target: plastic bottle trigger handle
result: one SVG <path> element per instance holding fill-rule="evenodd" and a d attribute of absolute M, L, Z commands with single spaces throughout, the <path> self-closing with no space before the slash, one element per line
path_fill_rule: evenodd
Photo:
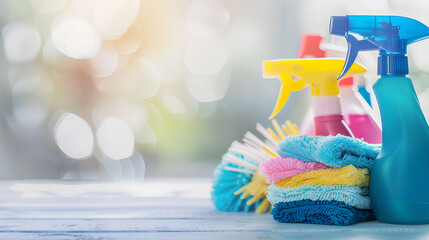
<path fill-rule="evenodd" d="M 264 70 L 263 74 L 265 78 L 272 78 L 276 77 L 280 81 L 281 85 L 279 92 L 277 101 L 274 109 L 269 118 L 269 119 L 273 119 L 283 107 L 287 101 L 292 91 L 299 91 L 306 87 L 305 81 L 300 79 L 295 81 L 292 76 L 287 73 L 277 71 L 277 65 L 276 61 L 264 61 L 263 66 L 263 70 Z"/>

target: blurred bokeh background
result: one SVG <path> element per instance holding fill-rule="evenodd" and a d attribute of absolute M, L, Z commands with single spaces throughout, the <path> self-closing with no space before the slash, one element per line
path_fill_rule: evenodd
<path fill-rule="evenodd" d="M 266 125 L 277 96 L 279 82 L 261 77 L 261 62 L 265 59 L 296 58 L 301 34 L 307 33 L 324 35 L 325 41 L 345 44 L 342 38 L 328 36 L 329 16 L 334 15 L 357 14 L 392 14 L 413 17 L 429 25 L 429 1 L 343 0 L 274 0 L 268 1 L 246 0 L 72 0 L 2 0 L 0 4 L 1 51 L 0 70 L 0 179 L 42 178 L 140 180 L 146 177 L 210 177 L 216 165 L 232 141 L 240 138 L 258 122 Z M 429 113 L 429 61 L 429 40 L 410 46 L 411 75 L 425 113 Z M 309 103 L 308 91 L 295 93 L 277 118 L 300 122 Z"/>

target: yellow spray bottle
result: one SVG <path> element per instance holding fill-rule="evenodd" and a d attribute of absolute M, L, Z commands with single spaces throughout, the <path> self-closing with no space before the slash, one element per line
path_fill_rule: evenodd
<path fill-rule="evenodd" d="M 315 124 L 315 131 L 316 135 L 324 136 L 341 134 L 347 136 L 353 137 L 352 133 L 344 121 L 339 98 L 339 89 L 337 83 L 337 78 L 344 65 L 344 60 L 327 58 L 319 58 L 315 59 L 301 59 L 279 60 L 268 60 L 263 62 L 263 74 L 264 78 L 278 78 L 281 84 L 281 86 L 276 105 L 269 119 L 273 119 L 286 103 L 289 96 L 292 91 L 299 91 L 305 88 L 307 84 L 311 87 L 312 105 Z M 358 64 L 354 63 L 346 74 L 341 78 L 345 78 L 366 72 L 364 68 Z"/>

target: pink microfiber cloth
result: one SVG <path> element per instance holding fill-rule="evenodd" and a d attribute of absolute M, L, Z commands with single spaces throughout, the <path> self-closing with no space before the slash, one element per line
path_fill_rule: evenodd
<path fill-rule="evenodd" d="M 269 185 L 277 182 L 285 178 L 292 177 L 299 174 L 310 171 L 329 168 L 328 166 L 322 163 L 316 162 L 307 162 L 299 160 L 295 158 L 284 158 L 278 157 L 280 158 L 273 158 L 265 161 L 260 164 L 259 169 L 259 173 L 262 177 L 266 175 L 266 181 Z"/>

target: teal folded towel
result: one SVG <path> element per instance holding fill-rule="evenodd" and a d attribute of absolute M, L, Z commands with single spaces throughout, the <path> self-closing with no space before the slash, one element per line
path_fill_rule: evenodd
<path fill-rule="evenodd" d="M 375 218 L 372 210 L 368 210 L 356 209 L 344 203 L 335 201 L 322 201 L 300 200 L 302 201 L 288 202 L 282 202 L 275 204 L 271 213 L 276 221 L 284 223 L 306 223 L 315 224 L 334 225 L 343 226 L 350 225 L 361 222 L 374 220 Z"/>
<path fill-rule="evenodd" d="M 370 200 L 368 196 L 368 188 L 361 188 L 357 186 L 343 186 L 339 185 L 335 186 L 324 186 L 320 185 L 312 186 L 305 186 L 289 188 L 276 186 L 277 185 L 270 185 L 268 188 L 268 192 L 267 197 L 270 203 L 274 205 L 281 202 L 290 202 L 303 200 L 322 201 L 328 201 L 332 200 L 343 203 L 356 208 L 361 209 L 370 209 Z"/>
<path fill-rule="evenodd" d="M 322 163 L 331 167 L 343 167 L 351 164 L 358 168 L 366 168 L 371 169 L 374 162 L 380 151 L 379 147 L 371 145 L 361 140 L 348 137 L 339 134 L 336 136 L 309 136 L 305 135 L 293 136 L 289 136 L 279 143 L 278 155 L 285 158 L 290 157 L 309 162 L 313 161 Z"/>

